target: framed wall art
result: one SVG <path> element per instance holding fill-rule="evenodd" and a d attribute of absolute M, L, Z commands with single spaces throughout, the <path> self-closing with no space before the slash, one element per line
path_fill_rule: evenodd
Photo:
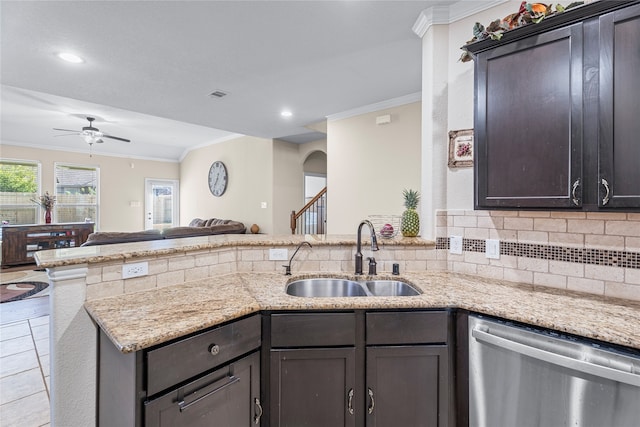
<path fill-rule="evenodd" d="M 465 130 L 449 131 L 449 143 L 448 166 L 451 168 L 472 167 L 474 159 L 474 134 L 473 129 L 469 129 Z"/>

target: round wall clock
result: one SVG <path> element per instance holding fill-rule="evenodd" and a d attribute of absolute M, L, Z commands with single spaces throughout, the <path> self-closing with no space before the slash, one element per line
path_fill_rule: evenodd
<path fill-rule="evenodd" d="M 228 175 L 227 170 L 224 164 L 220 161 L 215 161 L 211 166 L 209 170 L 208 179 L 208 185 L 211 192 L 214 196 L 219 197 L 223 195 L 226 190 L 228 182 Z"/>

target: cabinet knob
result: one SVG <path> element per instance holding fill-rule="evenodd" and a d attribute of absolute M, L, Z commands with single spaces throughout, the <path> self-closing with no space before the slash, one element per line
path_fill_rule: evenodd
<path fill-rule="evenodd" d="M 220 353 L 220 348 L 217 344 L 214 344 L 210 345 L 208 350 L 211 355 L 216 356 Z"/>

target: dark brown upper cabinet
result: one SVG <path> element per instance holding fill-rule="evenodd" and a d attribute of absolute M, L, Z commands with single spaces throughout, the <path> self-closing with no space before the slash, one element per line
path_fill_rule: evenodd
<path fill-rule="evenodd" d="M 525 209 L 604 210 L 613 208 L 637 211 L 640 207 L 640 82 L 637 76 L 640 69 L 640 1 L 596 2 L 505 33 L 501 42 L 486 40 L 466 46 L 475 58 L 475 209 Z"/>
<path fill-rule="evenodd" d="M 599 139 L 599 185 L 598 206 L 607 207 L 636 208 L 640 207 L 640 4 L 603 15 L 599 20 L 600 26 L 599 79 L 600 87 L 599 106 L 600 116 Z"/>

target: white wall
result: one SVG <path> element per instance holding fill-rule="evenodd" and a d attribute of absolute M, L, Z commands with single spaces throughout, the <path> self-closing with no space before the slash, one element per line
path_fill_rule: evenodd
<path fill-rule="evenodd" d="M 414 102 L 409 104 L 334 121 L 328 122 L 327 155 L 327 228 L 329 234 L 354 234 L 359 223 L 370 215 L 385 214 L 400 214 L 404 211 L 402 193 L 403 189 L 420 189 L 421 125 L 421 102 Z M 376 116 L 391 114 L 391 123 L 383 125 L 376 125 Z"/>
<path fill-rule="evenodd" d="M 92 157 L 87 153 L 38 149 L 11 145 L 3 141 L 0 155 L 4 158 L 39 161 L 41 165 L 42 192 L 48 191 L 53 194 L 55 188 L 54 179 L 54 166 L 55 162 L 100 167 L 100 190 L 99 195 L 100 211 L 99 222 L 96 227 L 102 231 L 136 231 L 144 229 L 144 207 L 145 193 L 144 182 L 145 178 L 168 179 L 179 180 L 179 164 L 175 162 L 168 162 L 134 159 L 98 155 L 94 153 Z M 132 207 L 130 202 L 140 202 L 140 206 Z"/>
<path fill-rule="evenodd" d="M 188 153 L 182 161 L 180 169 L 181 195 L 181 223 L 186 224 L 195 217 L 204 218 L 212 217 L 242 221 L 248 228 L 253 224 L 258 224 L 261 233 L 272 234 L 290 234 L 290 212 L 303 207 L 303 161 L 309 153 L 315 151 L 326 151 L 326 141 L 322 140 L 299 145 L 282 141 L 245 136 L 194 150 Z M 219 159 L 226 165 L 229 175 L 229 185 L 223 196 L 215 198 L 210 192 L 206 183 L 210 164 Z M 267 208 L 261 208 L 262 201 L 267 203 Z"/>
<path fill-rule="evenodd" d="M 244 136 L 235 139 L 193 150 L 187 154 L 181 163 L 180 171 L 181 199 L 180 208 L 182 224 L 188 224 L 193 218 L 198 217 L 203 219 L 211 217 L 236 220 L 244 223 L 248 227 L 255 223 L 260 227 L 261 232 L 272 233 L 273 161 L 273 142 L 269 139 Z M 226 192 L 220 197 L 214 197 L 208 187 L 208 174 L 211 164 L 218 160 L 224 163 L 228 171 L 228 186 Z M 267 209 L 260 208 L 262 201 L 267 203 Z"/>
<path fill-rule="evenodd" d="M 273 216 L 273 223 L 272 234 L 291 234 L 290 219 L 291 212 L 302 208 L 303 182 L 303 169 L 299 154 L 299 145 L 282 141 L 275 140 L 274 143 L 273 189 L 274 188 L 272 204 Z"/>
<path fill-rule="evenodd" d="M 447 64 L 448 70 L 447 101 L 448 107 L 442 117 L 447 129 L 454 130 L 473 129 L 474 79 L 474 62 L 462 63 L 459 59 L 462 52 L 461 47 L 474 36 L 472 30 L 475 23 L 479 22 L 486 26 L 495 19 L 502 18 L 517 11 L 520 5 L 520 1 L 510 1 L 467 18 L 455 22 L 448 25 L 447 38 Z M 473 168 L 447 168 L 446 179 L 446 209 L 473 209 Z M 440 51 L 436 56 L 427 50 L 423 50 L 423 55 L 426 55 L 428 61 L 440 60 L 442 56 Z M 443 159 L 446 165 L 447 159 Z"/>

